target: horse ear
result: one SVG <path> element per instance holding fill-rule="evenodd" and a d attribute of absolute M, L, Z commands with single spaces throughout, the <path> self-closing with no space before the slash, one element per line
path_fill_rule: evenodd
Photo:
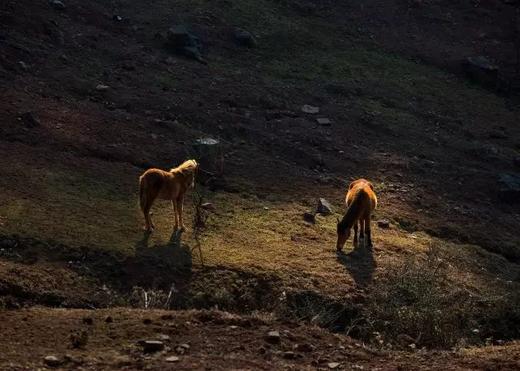
<path fill-rule="evenodd" d="M 337 219 L 337 224 L 341 223 L 340 222 L 339 217 L 335 218 Z"/>

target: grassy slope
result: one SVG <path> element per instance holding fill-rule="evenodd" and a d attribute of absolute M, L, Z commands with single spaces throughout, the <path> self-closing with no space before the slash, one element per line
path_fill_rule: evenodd
<path fill-rule="evenodd" d="M 254 51 L 240 52 L 239 58 L 233 58 L 234 51 L 225 50 L 212 56 L 211 68 L 215 75 L 235 81 L 245 80 L 266 89 L 315 90 L 332 81 L 347 87 L 350 91 L 360 88 L 364 94 L 349 94 L 348 98 L 330 95 L 328 104 L 343 108 L 338 120 L 367 115 L 375 118 L 372 125 L 389 135 L 383 140 L 399 154 L 400 144 L 391 142 L 394 136 L 415 134 L 426 141 L 420 132 L 433 130 L 425 116 L 446 118 L 450 122 L 462 122 L 464 127 L 470 127 L 472 120 L 511 125 L 517 117 L 506 108 L 504 99 L 464 82 L 440 70 L 389 54 L 360 38 L 347 26 L 332 25 L 318 18 L 296 17 L 286 6 L 267 1 L 235 1 L 231 9 L 205 1 L 176 2 L 175 12 L 164 0 L 153 4 L 166 11 L 154 27 L 161 28 L 170 22 L 172 12 L 179 21 L 202 22 L 209 13 L 212 17 L 208 23 L 243 26 L 258 35 L 261 47 Z M 217 213 L 211 216 L 209 227 L 202 240 L 205 261 L 207 266 L 223 266 L 242 270 L 272 272 L 279 276 L 288 288 L 316 290 L 323 294 L 341 297 L 358 289 L 372 273 L 377 278 L 410 255 L 420 256 L 433 244 L 442 248 L 454 265 L 451 271 L 452 280 L 474 290 L 509 290 L 508 282 L 518 276 L 518 266 L 473 245 L 459 245 L 434 238 L 420 232 L 412 234 L 398 228 L 387 231 L 375 229 L 375 254 L 355 266 L 338 262 L 334 254 L 334 217 L 319 218 L 316 226 L 307 226 L 300 215 L 314 205 L 314 197 L 327 190 L 340 216 L 343 190 L 326 187 L 304 192 L 300 186 L 311 178 L 301 179 L 291 172 L 288 176 L 298 185 L 292 193 L 276 193 L 268 200 L 257 198 L 246 188 L 255 182 L 235 174 L 242 184 L 240 193 L 208 193 L 208 199 L 216 205 Z M 0 147 L 0 187 L 4 190 L 0 196 L 0 232 L 53 240 L 72 246 L 92 246 L 131 255 L 142 236 L 140 229 L 141 222 L 136 199 L 136 180 L 141 170 L 127 163 L 81 157 L 61 152 L 55 153 L 14 142 Z M 161 245 L 170 239 L 171 211 L 167 202 L 158 202 L 154 210 L 157 227 L 150 245 Z M 150 90 L 174 85 L 177 78 L 187 84 L 189 76 L 170 74 L 150 74 Z M 438 145 L 432 156 L 448 152 L 455 155 L 471 146 L 471 141 L 454 139 L 447 148 Z M 269 152 L 251 148 L 251 156 L 273 160 Z M 500 155 L 505 157 L 515 152 L 510 146 L 503 146 Z M 139 22 L 141 5 L 132 4 L 132 11 Z M 183 240 L 191 247 L 194 243 L 189 231 Z M 387 215 L 384 198 L 379 215 Z M 90 78 L 100 71 L 83 71 Z M 335 135 L 350 133 L 347 127 Z M 223 42 L 215 40 L 214 51 Z M 191 208 L 187 206 L 187 220 L 191 214 Z M 379 186 L 383 193 L 386 185 L 381 182 Z M 371 169 L 370 174 L 377 174 L 377 169 Z M 518 238 L 513 231 L 510 239 Z"/>

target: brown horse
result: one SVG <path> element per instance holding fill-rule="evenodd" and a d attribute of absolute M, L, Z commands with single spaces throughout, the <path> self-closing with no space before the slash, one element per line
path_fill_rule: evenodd
<path fill-rule="evenodd" d="M 377 205 L 377 198 L 372 184 L 368 181 L 364 179 L 359 179 L 352 182 L 349 187 L 346 197 L 347 212 L 340 222 L 338 218 L 337 231 L 338 238 L 337 241 L 337 250 L 341 251 L 350 235 L 352 226 L 354 229 L 354 238 L 353 243 L 355 247 L 358 242 L 358 224 L 359 222 L 360 236 L 369 247 L 372 246 L 371 235 L 371 227 L 370 225 L 371 215 Z"/>
<path fill-rule="evenodd" d="M 168 171 L 155 168 L 149 169 L 140 176 L 139 181 L 139 196 L 140 206 L 144 216 L 145 222 L 144 230 L 151 231 L 155 227 L 151 219 L 150 210 L 154 201 L 158 197 L 161 199 L 171 200 L 172 207 L 175 215 L 175 219 L 174 230 L 177 230 L 179 226 L 181 231 L 185 230 L 183 222 L 183 208 L 184 196 L 187 190 L 194 187 L 195 181 L 195 175 L 199 165 L 195 160 L 187 160 L 179 166 Z"/>

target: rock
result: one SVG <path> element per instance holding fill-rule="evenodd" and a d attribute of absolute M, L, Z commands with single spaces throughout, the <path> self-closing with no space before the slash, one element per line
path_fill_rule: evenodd
<path fill-rule="evenodd" d="M 297 357 L 296 353 L 295 353 L 291 351 L 287 351 L 283 353 L 283 358 L 288 359 L 295 359 Z"/>
<path fill-rule="evenodd" d="M 145 341 L 140 341 L 139 344 L 143 347 L 143 351 L 146 353 L 152 353 L 156 352 L 161 351 L 164 349 L 164 344 L 162 341 L 156 340 L 147 340 Z"/>
<path fill-rule="evenodd" d="M 469 78 L 481 84 L 491 86 L 496 86 L 497 81 L 498 77 L 499 68 L 490 61 L 484 56 L 477 56 L 473 57 L 469 57 L 464 61 L 463 65 L 467 74 Z"/>
<path fill-rule="evenodd" d="M 148 325 L 152 324 L 152 320 L 148 318 L 144 318 L 146 319 L 143 319 L 143 324 Z"/>
<path fill-rule="evenodd" d="M 243 46 L 247 47 L 252 48 L 257 46 L 257 41 L 253 34 L 248 31 L 244 30 L 240 28 L 235 28 L 233 35 L 235 41 L 239 46 Z"/>
<path fill-rule="evenodd" d="M 181 344 L 175 348 L 175 352 L 181 355 L 186 353 L 190 348 L 191 347 L 187 344 Z"/>
<path fill-rule="evenodd" d="M 339 367 L 340 365 L 340 363 L 336 362 L 329 362 L 327 365 L 329 369 L 335 369 Z"/>
<path fill-rule="evenodd" d="M 73 349 L 77 349 L 85 347 L 87 345 L 89 337 L 87 331 L 83 330 L 83 331 L 72 333 L 69 338 Z"/>
<path fill-rule="evenodd" d="M 310 114 L 315 114 L 320 112 L 320 108 L 318 107 L 307 105 L 303 105 L 301 109 L 302 112 Z"/>
<path fill-rule="evenodd" d="M 181 359 L 180 358 L 176 356 L 170 356 L 165 359 L 165 361 L 170 363 L 177 362 Z"/>
<path fill-rule="evenodd" d="M 51 355 L 47 355 L 49 356 L 44 357 L 44 364 L 50 367 L 58 367 L 64 362 L 57 357 L 52 355 Z"/>
<path fill-rule="evenodd" d="M 314 213 L 306 212 L 303 215 L 304 222 L 305 221 L 309 223 L 315 224 L 316 220 L 315 218 L 315 214 Z"/>
<path fill-rule="evenodd" d="M 316 212 L 324 216 L 332 214 L 333 210 L 331 205 L 330 204 L 326 199 L 322 198 L 321 197 L 318 201 Z"/>
<path fill-rule="evenodd" d="M 331 124 L 331 123 L 330 119 L 326 118 L 317 118 L 317 120 L 316 120 L 318 124 L 318 125 L 323 126 L 330 126 Z"/>
<path fill-rule="evenodd" d="M 65 5 L 62 1 L 58 0 L 49 0 L 49 4 L 55 9 L 58 10 L 65 10 L 66 6 Z"/>
<path fill-rule="evenodd" d="M 390 224 L 389 220 L 385 219 L 382 219 L 377 222 L 378 227 L 384 229 L 388 229 L 390 228 Z"/>
<path fill-rule="evenodd" d="M 23 61 L 19 61 L 18 64 L 22 70 L 27 72 L 29 69 L 28 65 L 24 62 Z"/>
<path fill-rule="evenodd" d="M 111 323 L 113 322 L 113 318 L 111 316 L 107 316 L 105 319 L 106 324 L 107 323 Z"/>
<path fill-rule="evenodd" d="M 165 334 L 158 334 L 157 338 L 159 339 L 157 340 L 164 341 L 168 341 L 170 340 L 170 336 Z"/>
<path fill-rule="evenodd" d="M 90 317 L 84 317 L 82 320 L 83 323 L 89 325 L 93 325 L 93 319 Z"/>
<path fill-rule="evenodd" d="M 122 17 L 118 15 L 114 15 L 113 18 L 114 21 L 120 22 L 124 19 Z"/>
<path fill-rule="evenodd" d="M 206 202 L 201 205 L 201 208 L 205 210 L 214 211 L 216 210 L 215 206 L 211 203 L 210 202 Z"/>
<path fill-rule="evenodd" d="M 170 28 L 167 33 L 167 45 L 175 52 L 196 60 L 202 63 L 206 63 L 202 56 L 202 52 L 201 51 L 202 45 L 199 38 L 192 33 L 188 31 L 186 27 L 182 25 L 178 25 Z"/>
<path fill-rule="evenodd" d="M 32 128 L 40 126 L 41 124 L 40 120 L 38 118 L 35 113 L 31 112 L 24 112 L 20 117 L 20 118 L 27 127 Z"/>
<path fill-rule="evenodd" d="M 304 344 L 297 344 L 295 348 L 297 351 L 307 353 L 312 352 L 314 349 L 315 348 L 311 345 L 307 343 L 302 343 Z"/>
<path fill-rule="evenodd" d="M 268 343 L 273 344 L 279 344 L 281 341 L 280 333 L 277 331 L 270 331 L 265 337 L 265 339 Z"/>
<path fill-rule="evenodd" d="M 95 89 L 98 91 L 107 91 L 110 87 L 106 85 L 102 84 L 98 84 Z"/>
<path fill-rule="evenodd" d="M 500 174 L 498 181 L 499 187 L 498 192 L 498 196 L 503 202 L 512 203 L 520 202 L 520 174 L 507 174 L 503 173 L 505 174 Z"/>
<path fill-rule="evenodd" d="M 209 137 L 203 137 L 196 140 L 193 144 L 193 149 L 195 157 L 199 163 L 202 170 L 213 174 L 208 174 L 203 172 L 199 172 L 198 175 L 203 182 L 205 175 L 223 175 L 224 167 L 223 146 L 219 140 Z"/>

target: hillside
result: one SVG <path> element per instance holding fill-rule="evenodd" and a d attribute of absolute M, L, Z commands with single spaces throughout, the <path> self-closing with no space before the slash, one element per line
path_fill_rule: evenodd
<path fill-rule="evenodd" d="M 190 343 L 196 355 L 178 356 L 180 368 L 315 368 L 336 362 L 341 369 L 354 365 L 395 369 L 441 368 L 448 363 L 464 369 L 518 367 L 520 263 L 520 204 L 502 198 L 501 175 L 519 173 L 520 133 L 517 96 L 505 96 L 466 79 L 459 62 L 469 56 L 488 55 L 509 77 L 514 69 L 513 6 L 500 1 L 372 1 L 364 2 L 244 0 L 66 1 L 2 1 L 0 7 L 0 307 L 11 350 L 0 357 L 0 368 L 35 368 L 46 354 L 73 352 L 85 368 L 162 368 L 162 357 L 143 358 L 135 341 L 166 331 L 174 343 Z M 185 205 L 188 232 L 172 235 L 172 212 L 168 201 L 157 201 L 153 210 L 157 228 L 152 235 L 143 234 L 137 199 L 137 178 L 147 167 L 172 168 L 187 158 L 198 156 L 197 138 L 218 139 L 222 176 L 206 162 Z M 373 223 L 374 247 L 352 249 L 350 240 L 344 254 L 336 255 L 336 218 L 344 215 L 344 195 L 350 181 L 362 177 L 372 180 L 380 201 Z M 168 28 L 182 24 L 201 40 L 203 64 L 168 47 Z M 271 327 L 295 331 L 296 342 L 255 352 Z M 141 326 L 143 317 L 160 318 L 166 314 L 194 324 L 197 330 Z M 70 333 L 84 327 L 83 316 L 96 317 L 86 345 L 70 351 Z M 205 227 L 196 234 L 192 222 L 199 197 L 213 205 Z M 315 208 L 319 197 L 332 202 L 333 213 L 308 224 L 302 216 Z M 234 37 L 236 26 L 255 35 L 256 47 L 239 46 Z M 30 357 L 23 356 L 34 341 L 44 338 L 49 328 L 57 331 Z M 215 344 L 225 343 L 226 349 L 212 353 L 202 346 L 205 337 Z M 303 339 L 316 347 L 309 353 L 290 348 Z M 112 326 L 97 326 L 101 318 L 120 316 Z M 304 104 L 319 107 L 319 115 L 302 112 Z M 318 125 L 316 118 L 329 118 L 330 125 Z M 100 353 L 111 353 L 104 362 Z M 77 367 L 71 360 L 63 367 Z"/>

